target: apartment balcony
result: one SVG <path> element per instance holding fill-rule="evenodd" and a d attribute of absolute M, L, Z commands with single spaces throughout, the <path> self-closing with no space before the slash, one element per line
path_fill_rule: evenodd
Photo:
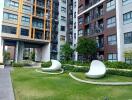
<path fill-rule="evenodd" d="M 101 25 L 95 26 L 94 31 L 96 33 L 102 33 L 104 30 L 104 25 L 103 24 Z"/>
<path fill-rule="evenodd" d="M 85 0 L 85 9 L 87 9 L 100 1 L 102 0 Z"/>

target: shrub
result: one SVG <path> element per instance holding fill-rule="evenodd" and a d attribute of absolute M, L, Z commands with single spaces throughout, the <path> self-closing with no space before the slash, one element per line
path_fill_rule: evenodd
<path fill-rule="evenodd" d="M 104 63 L 107 67 L 108 68 L 112 68 L 125 69 L 132 69 L 132 65 L 130 64 L 128 64 L 124 62 L 113 62 L 105 61 Z"/>
<path fill-rule="evenodd" d="M 107 73 L 114 75 L 118 75 L 123 76 L 132 77 L 132 71 L 128 71 L 115 69 L 111 69 L 107 70 Z"/>
<path fill-rule="evenodd" d="M 64 64 L 63 68 L 64 70 L 70 72 L 68 71 L 75 72 L 87 72 L 89 68 L 87 67 L 76 67 L 68 65 L 65 66 Z"/>
<path fill-rule="evenodd" d="M 89 66 L 90 64 L 90 62 L 86 62 L 85 60 L 85 62 L 77 61 L 61 61 L 62 64 L 67 64 L 80 66 Z"/>
<path fill-rule="evenodd" d="M 15 67 L 24 67 L 24 64 L 20 63 L 12 63 L 12 66 Z"/>
<path fill-rule="evenodd" d="M 51 61 L 47 62 L 43 62 L 41 63 L 41 67 L 50 67 L 52 65 Z"/>
<path fill-rule="evenodd" d="M 33 61 L 29 60 L 24 60 L 20 62 L 18 62 L 24 65 L 25 66 L 32 66 L 33 65 Z"/>

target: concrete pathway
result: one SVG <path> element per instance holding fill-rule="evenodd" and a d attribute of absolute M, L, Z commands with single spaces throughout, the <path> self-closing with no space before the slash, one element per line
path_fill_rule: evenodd
<path fill-rule="evenodd" d="M 132 85 L 132 82 L 99 82 L 93 81 L 83 80 L 75 76 L 70 72 L 69 75 L 70 77 L 77 81 L 84 83 L 92 84 L 97 85 L 103 85 L 106 86 L 104 85 L 109 86 L 119 86 L 128 85 Z"/>
<path fill-rule="evenodd" d="M 11 68 L 7 68 L 3 69 L 0 69 L 0 100 L 15 100 L 13 91 L 11 79 L 10 74 Z"/>

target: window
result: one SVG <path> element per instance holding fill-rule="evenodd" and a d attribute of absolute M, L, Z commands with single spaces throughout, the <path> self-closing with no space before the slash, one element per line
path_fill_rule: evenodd
<path fill-rule="evenodd" d="M 108 55 L 108 61 L 114 62 L 112 61 L 117 61 L 117 54 L 115 53 L 111 53 L 109 54 Z"/>
<path fill-rule="evenodd" d="M 129 33 L 124 33 L 124 43 L 127 44 L 128 44 L 132 43 L 132 32 L 127 32 Z"/>
<path fill-rule="evenodd" d="M 108 44 L 111 45 L 116 45 L 117 41 L 116 35 L 110 35 L 112 36 L 108 36 Z"/>
<path fill-rule="evenodd" d="M 125 62 L 129 64 L 132 64 L 132 58 L 125 58 Z"/>
<path fill-rule="evenodd" d="M 22 24 L 29 24 L 30 22 L 30 18 L 28 17 L 22 16 Z"/>
<path fill-rule="evenodd" d="M 74 18 L 76 18 L 76 12 L 74 12 Z"/>
<path fill-rule="evenodd" d="M 25 29 L 21 28 L 21 35 L 26 36 L 30 35 L 29 34 L 29 30 L 27 29 Z"/>
<path fill-rule="evenodd" d="M 66 3 L 66 0 L 60 0 L 64 3 Z"/>
<path fill-rule="evenodd" d="M 18 18 L 19 17 L 15 14 L 13 14 L 5 12 L 4 11 L 3 18 L 4 19 L 13 21 L 11 20 L 17 20 Z"/>
<path fill-rule="evenodd" d="M 132 3 L 132 0 L 122 0 L 124 6 L 125 5 Z"/>
<path fill-rule="evenodd" d="M 61 19 L 62 21 L 66 21 L 66 17 L 62 16 L 61 15 Z"/>
<path fill-rule="evenodd" d="M 9 7 L 13 8 L 18 9 L 19 5 L 18 2 L 11 1 L 7 1 L 3 4 L 7 7 Z"/>
<path fill-rule="evenodd" d="M 114 4 L 116 4 L 115 0 L 109 0 L 111 1 L 107 2 L 107 6 L 106 10 L 109 11 L 113 10 L 114 8 L 115 10 L 116 5 Z"/>
<path fill-rule="evenodd" d="M 76 33 L 74 33 L 74 39 L 76 39 Z"/>
<path fill-rule="evenodd" d="M 23 5 L 23 12 L 28 13 L 32 12 L 31 11 L 31 7 L 26 5 Z"/>
<path fill-rule="evenodd" d="M 74 3 L 74 8 L 76 8 L 76 0 Z"/>
<path fill-rule="evenodd" d="M 60 37 L 60 41 L 65 42 L 65 36 L 61 35 Z"/>
<path fill-rule="evenodd" d="M 66 13 L 66 8 L 65 7 L 61 7 L 61 11 L 65 13 Z"/>
<path fill-rule="evenodd" d="M 5 33 L 16 34 L 16 27 L 9 26 L 3 25 L 2 26 L 2 32 Z"/>
<path fill-rule="evenodd" d="M 61 31 L 65 31 L 65 26 L 61 26 Z"/>
<path fill-rule="evenodd" d="M 132 11 L 130 12 L 126 12 L 128 13 L 123 14 L 123 23 L 126 24 L 132 23 Z"/>
<path fill-rule="evenodd" d="M 79 25 L 83 23 L 83 18 L 82 17 L 78 19 L 78 21 Z"/>
<path fill-rule="evenodd" d="M 76 29 L 76 22 L 74 22 L 74 29 Z"/>
<path fill-rule="evenodd" d="M 78 35 L 81 36 L 83 35 L 83 30 L 79 30 Z"/>
<path fill-rule="evenodd" d="M 107 28 L 110 28 L 116 26 L 116 18 L 114 17 L 110 17 L 112 18 L 107 19 Z"/>

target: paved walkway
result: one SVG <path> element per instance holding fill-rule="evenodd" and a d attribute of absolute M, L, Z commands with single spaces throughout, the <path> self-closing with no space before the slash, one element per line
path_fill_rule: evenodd
<path fill-rule="evenodd" d="M 0 100 L 15 100 L 13 91 L 11 79 L 10 74 L 11 68 L 7 68 L 3 69 L 0 69 Z"/>

